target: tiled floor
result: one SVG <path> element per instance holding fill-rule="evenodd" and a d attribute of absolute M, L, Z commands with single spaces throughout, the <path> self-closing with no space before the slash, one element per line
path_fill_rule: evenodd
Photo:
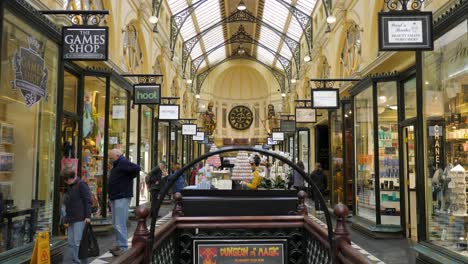
<path fill-rule="evenodd" d="M 89 258 L 87 263 L 96 264 L 100 264 L 111 263 L 114 257 L 107 251 L 115 245 L 115 236 L 113 232 L 107 234 L 103 235 L 97 235 L 98 242 L 102 255 L 96 258 Z M 170 217 L 170 213 L 172 210 L 174 205 L 172 204 L 163 204 L 159 213 L 160 217 L 157 222 L 157 226 L 162 224 L 166 222 Z M 128 228 L 129 242 L 131 242 L 134 231 L 136 227 L 137 221 L 130 221 L 129 220 L 130 224 Z M 72 263 L 68 252 L 65 252 L 63 260 L 61 263 Z"/>

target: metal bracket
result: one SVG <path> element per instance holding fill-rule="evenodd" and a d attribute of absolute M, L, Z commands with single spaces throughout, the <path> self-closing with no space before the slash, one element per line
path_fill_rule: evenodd
<path fill-rule="evenodd" d="M 410 4 L 410 10 L 415 10 L 413 11 L 420 10 L 422 6 L 422 5 L 425 0 L 384 0 L 384 1 L 390 11 L 407 11 L 408 9 L 408 4 Z"/>
<path fill-rule="evenodd" d="M 153 0 L 152 3 L 153 15 L 159 18 L 159 14 L 162 3 L 162 1 L 160 0 Z M 158 33 L 158 31 L 157 27 L 158 23 L 156 23 L 153 28 L 153 32 Z"/>
<path fill-rule="evenodd" d="M 130 78 L 135 77 L 138 79 L 138 84 L 157 84 L 157 79 L 161 78 L 161 83 L 160 81 L 161 85 L 163 81 L 163 75 L 159 74 L 121 74 L 122 77 L 126 77 Z"/>
<path fill-rule="evenodd" d="M 88 25 L 95 26 L 99 25 L 101 21 L 105 16 L 109 14 L 109 10 L 39 10 L 39 12 L 44 15 L 67 15 L 71 21 L 72 25 Z"/>

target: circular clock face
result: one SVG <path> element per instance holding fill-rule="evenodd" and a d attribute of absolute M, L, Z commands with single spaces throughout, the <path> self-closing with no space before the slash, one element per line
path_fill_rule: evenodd
<path fill-rule="evenodd" d="M 247 107 L 243 106 L 237 106 L 233 108 L 232 108 L 230 112 L 229 113 L 229 122 L 232 127 L 236 129 L 241 130 L 248 129 L 251 125 L 253 121 L 253 114 L 251 110 Z"/>

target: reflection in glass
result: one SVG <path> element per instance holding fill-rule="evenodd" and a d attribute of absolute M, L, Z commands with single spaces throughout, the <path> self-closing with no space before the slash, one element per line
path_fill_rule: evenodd
<path fill-rule="evenodd" d="M 375 202 L 375 181 L 374 158 L 374 146 L 373 123 L 373 106 L 372 87 L 369 87 L 355 97 L 355 129 L 356 163 L 356 212 L 358 216 L 362 217 L 374 222 L 376 221 Z"/>

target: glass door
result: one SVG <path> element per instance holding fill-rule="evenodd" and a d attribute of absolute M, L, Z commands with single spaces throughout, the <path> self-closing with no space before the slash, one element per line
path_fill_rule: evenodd
<path fill-rule="evenodd" d="M 413 241 L 417 241 L 417 214 L 416 191 L 416 181 L 415 146 L 415 130 L 413 125 L 409 125 L 403 128 L 403 141 L 404 139 L 403 152 L 404 163 L 403 165 L 405 181 L 405 186 L 406 220 L 406 236 Z"/>

